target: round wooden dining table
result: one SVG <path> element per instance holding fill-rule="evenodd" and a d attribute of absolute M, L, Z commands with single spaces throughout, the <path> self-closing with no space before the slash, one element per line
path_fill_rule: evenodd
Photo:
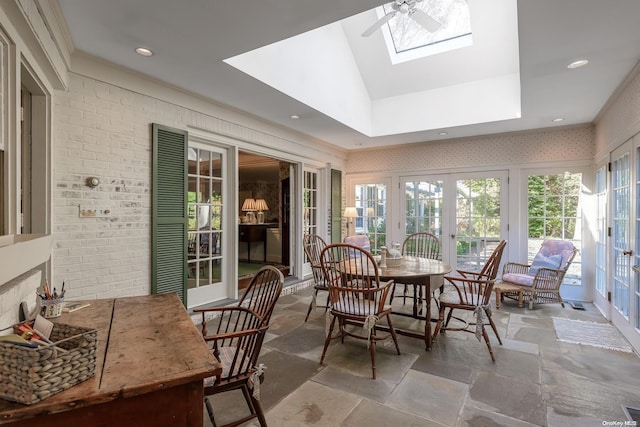
<path fill-rule="evenodd" d="M 422 291 L 428 301 L 425 305 L 424 316 L 421 313 L 421 301 L 417 298 L 418 292 L 413 291 L 413 305 L 411 313 L 392 311 L 392 314 L 412 317 L 418 319 L 425 320 L 425 327 L 424 334 L 418 334 L 417 331 L 395 328 L 397 333 L 403 335 L 424 340 L 426 349 L 430 351 L 432 338 L 431 333 L 431 310 L 430 305 L 431 285 L 436 277 L 441 277 L 451 272 L 452 268 L 449 264 L 437 260 L 408 256 L 404 256 L 401 262 L 396 266 L 391 267 L 387 266 L 382 267 L 378 265 L 378 273 L 381 281 L 393 280 L 397 283 L 419 287 L 423 287 Z M 379 260 L 378 256 L 375 260 Z M 440 279 L 437 283 L 441 283 Z"/>

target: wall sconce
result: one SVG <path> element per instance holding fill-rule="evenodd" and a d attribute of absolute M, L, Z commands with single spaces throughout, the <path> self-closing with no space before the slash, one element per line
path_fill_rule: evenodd
<path fill-rule="evenodd" d="M 266 211 L 269 210 L 268 206 L 266 203 L 265 199 L 260 198 L 255 200 L 255 208 L 257 211 L 257 222 L 260 224 L 264 223 L 264 212 L 262 211 Z"/>
<path fill-rule="evenodd" d="M 100 182 L 99 178 L 95 177 L 90 177 L 86 178 L 86 184 L 88 187 L 93 188 L 97 187 L 100 183 Z"/>
<path fill-rule="evenodd" d="M 346 207 L 344 211 L 343 216 L 348 219 L 347 230 L 347 236 L 351 235 L 350 232 L 350 225 L 353 224 L 353 218 L 354 218 L 358 217 L 358 213 L 356 208 L 354 207 Z"/>

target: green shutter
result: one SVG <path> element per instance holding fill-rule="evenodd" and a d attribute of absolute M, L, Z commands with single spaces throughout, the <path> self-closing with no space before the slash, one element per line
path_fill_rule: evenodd
<path fill-rule="evenodd" d="M 152 293 L 156 294 L 177 292 L 186 307 L 187 272 L 187 132 L 156 124 L 152 124 L 153 142 L 152 193 Z"/>
<path fill-rule="evenodd" d="M 331 243 L 338 243 L 342 241 L 342 172 L 338 170 L 332 169 L 331 172 Z"/>

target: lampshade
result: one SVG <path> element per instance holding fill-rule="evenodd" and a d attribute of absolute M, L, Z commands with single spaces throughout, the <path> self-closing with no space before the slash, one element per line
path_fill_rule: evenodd
<path fill-rule="evenodd" d="M 269 210 L 267 203 L 266 203 L 265 199 L 260 198 L 255 200 L 255 210 L 260 211 L 264 211 Z"/>
<path fill-rule="evenodd" d="M 249 212 L 257 211 L 256 210 L 256 203 L 255 199 L 251 198 L 248 198 L 244 200 L 242 207 L 242 211 Z"/>
<path fill-rule="evenodd" d="M 344 211 L 343 216 L 347 218 L 354 218 L 358 217 L 357 209 L 354 207 L 346 207 Z"/>

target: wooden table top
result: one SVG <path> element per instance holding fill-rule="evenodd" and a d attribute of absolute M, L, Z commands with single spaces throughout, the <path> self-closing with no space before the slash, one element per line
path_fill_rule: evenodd
<path fill-rule="evenodd" d="M 450 265 L 442 261 L 410 256 L 404 256 L 402 261 L 398 266 L 390 267 L 379 267 L 379 275 L 381 280 L 389 280 L 393 279 L 401 282 L 408 279 L 420 279 L 431 276 L 435 276 L 448 274 L 453 269 Z"/>
<path fill-rule="evenodd" d="M 156 295 L 85 301 L 92 305 L 71 313 L 65 313 L 52 321 L 96 329 L 98 335 L 96 359 L 96 373 L 94 377 L 32 405 L 25 405 L 0 399 L 0 424 L 32 416 L 58 412 L 143 394 L 199 380 L 218 374 L 221 370 L 220 365 L 210 352 L 201 335 L 176 294 Z"/>

